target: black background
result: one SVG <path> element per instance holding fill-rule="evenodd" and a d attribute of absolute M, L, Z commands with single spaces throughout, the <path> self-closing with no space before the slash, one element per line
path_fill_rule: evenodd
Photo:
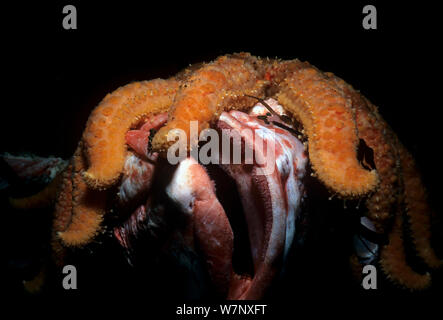
<path fill-rule="evenodd" d="M 440 213 L 442 208 L 440 197 L 440 126 L 439 110 L 441 106 L 438 43 L 440 39 L 437 8 L 429 5 L 386 4 L 379 1 L 328 4 L 300 1 L 252 3 L 207 2 L 199 3 L 146 2 L 142 5 L 126 1 L 118 4 L 64 1 L 57 3 L 28 5 L 24 3 L 3 7 L 3 74 L 7 84 L 3 88 L 3 112 L 1 118 L 1 151 L 29 151 L 42 155 L 55 155 L 67 158 L 73 153 L 90 112 L 106 94 L 131 81 L 171 76 L 191 63 L 212 60 L 221 54 L 245 51 L 261 56 L 306 60 L 322 70 L 333 72 L 354 86 L 380 108 L 380 112 L 415 157 L 423 175 L 433 207 Z M 378 16 L 378 30 L 364 30 L 362 26 L 362 7 L 368 3 L 376 5 Z M 77 7 L 78 30 L 64 30 L 62 26 L 62 7 L 71 3 Z M 292 293 L 296 298 L 301 294 L 295 287 Z"/>
<path fill-rule="evenodd" d="M 24 150 L 47 154 L 57 153 L 66 157 L 72 154 L 90 112 L 106 94 L 131 81 L 171 76 L 191 63 L 211 60 L 222 54 L 244 51 L 257 55 L 288 59 L 297 58 L 308 61 L 322 70 L 333 72 L 359 89 L 373 102 L 409 149 L 413 152 L 431 185 L 436 185 L 439 146 L 438 119 L 439 104 L 435 99 L 439 94 L 438 28 L 437 11 L 432 6 L 390 5 L 374 2 L 378 10 L 378 30 L 363 30 L 362 23 L 364 2 L 328 4 L 296 1 L 288 3 L 275 1 L 267 4 L 248 4 L 240 2 L 209 4 L 145 2 L 143 6 L 132 1 L 121 4 L 92 4 L 85 1 L 73 1 L 78 13 L 78 30 L 64 30 L 62 26 L 62 9 L 65 4 L 62 0 L 59 4 L 17 5 L 4 12 L 3 62 L 8 81 L 4 95 L 4 115 L 1 127 L 2 142 L 1 150 Z"/>

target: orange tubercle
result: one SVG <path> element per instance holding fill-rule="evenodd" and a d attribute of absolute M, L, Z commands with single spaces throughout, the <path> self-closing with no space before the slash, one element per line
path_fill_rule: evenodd
<path fill-rule="evenodd" d="M 367 215 L 375 225 L 378 232 L 384 232 L 389 222 L 392 222 L 393 212 L 392 208 L 395 206 L 398 186 L 398 177 L 399 171 L 396 167 L 396 159 L 397 155 L 394 144 L 391 138 L 387 133 L 390 129 L 377 112 L 376 108 L 351 86 L 341 79 L 330 73 L 325 73 L 337 87 L 341 89 L 345 95 L 352 102 L 352 109 L 355 114 L 356 123 L 358 132 L 358 137 L 364 140 L 367 146 L 373 150 L 373 160 L 380 179 L 380 185 L 372 195 L 367 199 L 366 204 L 368 211 Z"/>
<path fill-rule="evenodd" d="M 224 101 L 233 91 L 240 91 L 242 96 L 250 90 L 255 90 L 259 91 L 262 84 L 259 80 L 262 75 L 254 64 L 260 65 L 260 60 L 247 54 L 231 56 L 223 56 L 211 63 L 205 65 L 196 71 L 185 81 L 177 95 L 177 99 L 171 109 L 168 123 L 157 132 L 152 142 L 153 149 L 157 151 L 164 152 L 174 141 L 167 141 L 168 132 L 172 129 L 180 129 L 184 131 L 189 138 L 190 132 L 190 121 L 198 121 L 198 133 L 209 126 L 209 124 L 217 118 L 224 109 L 236 107 L 234 104 L 229 105 L 228 100 Z"/>
<path fill-rule="evenodd" d="M 402 234 L 402 219 L 401 214 L 397 214 L 393 228 L 389 235 L 389 244 L 382 248 L 380 262 L 382 269 L 389 279 L 395 283 L 412 290 L 422 290 L 430 286 L 431 282 L 431 277 L 428 273 L 423 275 L 415 272 L 411 267 L 406 264 L 406 259 Z"/>
<path fill-rule="evenodd" d="M 399 143 L 399 147 L 400 161 L 403 175 L 404 185 L 404 191 L 405 201 L 407 208 L 406 213 L 410 224 L 411 234 L 417 253 L 428 266 L 434 269 L 443 266 L 443 261 L 436 256 L 435 252 L 431 246 L 431 210 L 426 199 L 426 193 L 422 182 L 414 161 L 412 157 L 403 145 Z"/>
<path fill-rule="evenodd" d="M 59 193 L 56 201 L 54 215 L 53 227 L 56 232 L 64 231 L 67 227 L 71 221 L 72 209 L 72 164 L 69 164 L 63 173 L 62 177 L 63 179 Z"/>
<path fill-rule="evenodd" d="M 106 193 L 99 191 L 90 189 L 83 179 L 81 174 L 85 167 L 85 163 L 82 152 L 82 143 L 80 143 L 73 157 L 72 190 L 72 216 L 65 230 L 57 232 L 57 235 L 65 246 L 81 246 L 90 242 L 99 232 L 101 228 L 101 224 L 105 210 Z M 64 208 L 69 209 L 68 203 Z"/>
<path fill-rule="evenodd" d="M 309 142 L 309 155 L 311 163 L 319 178 L 324 184 L 342 196 L 347 197 L 361 196 L 375 189 L 379 181 L 378 176 L 375 170 L 367 171 L 358 163 L 356 150 L 358 143 L 358 139 L 356 125 L 350 102 L 336 86 L 319 71 L 313 68 L 305 68 L 296 71 L 293 75 L 286 79 L 282 89 L 278 96 L 278 101 L 302 123 Z"/>
<path fill-rule="evenodd" d="M 88 120 L 83 136 L 84 145 L 89 167 L 82 175 L 90 188 L 97 189 L 105 189 L 117 182 L 121 174 L 126 153 L 125 133 L 146 116 L 168 111 L 180 83 L 174 79 L 165 80 L 157 79 L 155 80 L 132 83 L 115 90 L 112 94 L 108 94 L 92 113 Z"/>

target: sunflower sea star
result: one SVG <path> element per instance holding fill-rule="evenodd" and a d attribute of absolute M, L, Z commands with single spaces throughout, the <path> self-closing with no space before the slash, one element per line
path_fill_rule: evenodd
<path fill-rule="evenodd" d="M 182 129 L 189 137 L 190 121 L 198 121 L 198 133 L 208 128 L 220 129 L 229 122 L 231 127 L 242 128 L 247 123 L 262 126 L 263 117 L 271 115 L 247 115 L 256 101 L 255 97 L 272 98 L 274 120 L 270 125 L 285 136 L 294 131 L 293 126 L 298 123 L 302 126 L 301 135 L 307 139 L 308 160 L 316 177 L 333 193 L 344 199 L 364 199 L 366 215 L 378 233 L 387 235 L 390 241 L 381 248 L 380 264 L 387 277 L 399 285 L 412 289 L 422 289 L 430 285 L 431 275 L 417 273 L 406 263 L 402 230 L 402 222 L 405 216 L 410 224 L 412 240 L 418 256 L 431 268 L 438 268 L 442 264 L 430 246 L 430 209 L 427 204 L 425 192 L 413 159 L 371 103 L 357 91 L 341 79 L 330 73 L 324 73 L 305 62 L 294 60 L 263 59 L 246 53 L 221 56 L 212 62 L 189 68 L 172 78 L 131 83 L 107 95 L 91 114 L 75 154 L 59 179 L 53 228 L 53 250 L 57 261 L 63 261 L 66 247 L 81 247 L 91 242 L 102 229 L 105 214 L 110 209 L 117 189 L 120 206 L 127 205 L 139 196 L 150 192 L 158 163 L 162 161 L 173 141 L 168 141 L 168 133 L 173 129 Z M 265 288 L 261 280 L 269 284 L 273 274 L 264 261 L 276 253 L 287 252 L 292 240 L 292 227 L 280 228 L 273 237 L 268 229 L 263 232 L 264 240 L 250 234 L 251 241 L 259 248 L 276 243 L 277 250 L 260 257 L 260 248 L 255 253 L 254 264 L 263 278 L 242 279 L 233 273 L 229 258 L 232 253 L 232 230 L 215 193 L 214 187 L 203 166 L 189 159 L 179 165 L 184 173 L 177 169 L 176 175 L 166 191 L 183 211 L 192 210 L 195 232 L 210 263 L 210 272 L 217 286 L 223 294 L 234 298 L 262 296 Z M 281 144 L 298 150 L 298 154 L 294 154 L 289 169 L 277 163 L 278 170 L 273 177 L 266 177 L 240 192 L 244 204 L 253 204 L 251 187 L 262 202 L 267 219 L 277 221 L 276 206 L 296 212 L 301 195 L 280 185 L 284 179 L 297 181 L 303 177 L 288 177 L 286 170 L 293 175 L 305 171 L 300 165 L 302 145 L 294 136 Z M 149 201 L 135 210 L 136 215 L 128 231 L 123 227 L 115 229 L 114 233 L 124 248 L 130 248 L 130 234 L 135 233 L 154 205 Z M 224 166 L 224 170 L 234 177 L 240 190 L 253 175 L 247 167 Z M 358 145 L 362 140 L 373 153 L 373 165 L 357 159 Z M 49 191 L 29 200 L 23 199 L 16 206 L 30 206 L 49 196 Z M 183 192 L 190 191 L 197 200 L 195 204 L 182 201 Z M 218 247 L 221 242 L 226 244 L 223 250 Z M 283 194 L 292 195 L 283 201 Z M 262 228 L 271 228 L 265 222 Z M 212 240 L 205 244 L 205 237 Z M 135 152 L 127 152 L 128 146 Z M 184 185 L 176 185 L 177 180 Z"/>

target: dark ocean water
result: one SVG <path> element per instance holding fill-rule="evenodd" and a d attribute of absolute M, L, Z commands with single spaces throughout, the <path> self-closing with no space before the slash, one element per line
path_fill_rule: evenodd
<path fill-rule="evenodd" d="M 438 216 L 442 219 L 442 205 L 439 198 L 441 176 L 440 167 L 440 148 L 439 88 L 434 76 L 439 70 L 434 8 L 420 6 L 387 6 L 377 2 L 378 30 L 364 30 L 361 25 L 363 3 L 337 4 L 274 3 L 265 5 L 216 3 L 203 13 L 199 6 L 191 4 L 164 4 L 126 5 L 92 4 L 73 1 L 78 10 L 78 30 L 64 30 L 61 25 L 63 4 L 37 5 L 24 8 L 8 8 L 6 23 L 4 68 L 8 85 L 4 95 L 0 152 L 31 152 L 43 156 L 54 155 L 67 158 L 72 155 L 90 112 L 106 94 L 129 82 L 171 76 L 190 64 L 214 59 L 221 54 L 244 51 L 254 55 L 305 60 L 325 71 L 333 72 L 351 84 L 379 107 L 380 112 L 415 157 L 428 190 L 430 201 Z M 280 302 L 279 310 L 292 311 L 292 303 L 309 301 L 334 301 L 337 307 L 343 300 L 373 306 L 387 300 L 401 300 L 419 303 L 441 297 L 443 286 L 442 274 L 436 274 L 433 288 L 425 293 L 411 294 L 399 291 L 382 281 L 380 291 L 367 293 L 351 280 L 346 258 L 349 251 L 349 240 L 352 236 L 351 213 L 341 214 L 344 204 L 338 200 L 326 203 L 312 199 L 309 231 L 302 246 L 293 252 L 289 262 L 290 270 L 272 289 L 267 297 L 271 304 Z M 96 245 L 78 254 L 80 280 L 77 292 L 67 293 L 60 289 L 56 278 L 53 289 L 45 293 L 50 297 L 79 299 L 97 295 L 117 297 L 146 297 L 143 301 L 148 307 L 151 300 L 181 299 L 185 296 L 212 298 L 209 287 L 182 289 L 192 283 L 183 267 L 167 260 L 151 265 L 149 259 L 135 271 L 129 268 L 122 253 L 117 250 L 111 238 L 103 237 L 104 246 Z M 6 241 L 6 258 L 8 265 L 7 288 L 18 300 L 22 296 L 20 278 L 32 276 L 48 249 L 50 215 L 46 212 L 21 213 L 11 212 L 2 193 L 1 197 Z M 441 231 L 435 235 L 435 243 L 443 243 Z M 198 270 L 200 262 L 192 254 L 190 258 Z"/>

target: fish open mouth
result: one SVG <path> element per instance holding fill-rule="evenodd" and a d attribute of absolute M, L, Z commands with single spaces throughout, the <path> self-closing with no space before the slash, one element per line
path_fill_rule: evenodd
<path fill-rule="evenodd" d="M 291 247 L 295 233 L 295 224 L 304 192 L 301 180 L 304 176 L 307 159 L 304 146 L 277 115 L 283 113 L 283 109 L 275 100 L 269 99 L 266 106 L 259 104 L 246 113 L 238 111 L 223 112 L 214 127 L 221 137 L 225 137 L 232 147 L 240 150 L 240 161 L 234 161 L 231 154 L 227 159 L 221 151 L 218 162 L 203 165 L 193 157 L 184 158 L 176 165 L 169 165 L 167 161 L 151 154 L 146 157 L 139 154 L 147 140 L 148 134 L 133 132 L 127 136 L 128 144 L 138 153 L 129 155 L 126 161 L 123 178 L 119 188 L 119 204 L 123 207 L 142 197 L 144 203 L 134 210 L 127 220 L 114 228 L 114 235 L 122 246 L 131 254 L 136 240 L 140 238 L 140 233 L 150 232 L 150 226 L 157 226 L 162 218 L 168 208 L 175 207 L 173 215 L 178 219 L 184 216 L 186 221 L 181 231 L 185 245 L 201 254 L 213 284 L 220 295 L 229 299 L 261 299 L 280 269 Z"/>

